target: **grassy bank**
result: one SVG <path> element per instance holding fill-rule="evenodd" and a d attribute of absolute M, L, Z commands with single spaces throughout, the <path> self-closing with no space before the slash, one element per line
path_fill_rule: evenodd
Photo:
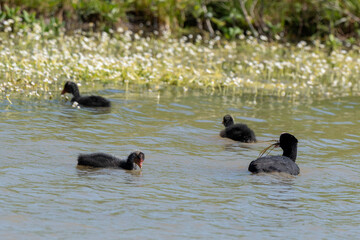
<path fill-rule="evenodd" d="M 297 42 L 301 40 L 311 41 L 317 39 L 332 47 L 341 43 L 349 45 L 358 41 L 360 37 L 360 0 L 329 0 L 325 1 L 311 0 L 286 0 L 276 1 L 254 0 L 171 0 L 167 1 L 161 0 L 37 0 L 1 0 L 0 5 L 0 32 L 11 27 L 13 32 L 22 28 L 33 27 L 33 23 L 38 23 L 46 30 L 58 31 L 58 27 L 63 27 L 67 31 L 72 31 L 78 29 L 89 31 L 103 31 L 110 32 L 120 27 L 134 31 L 142 30 L 150 32 L 166 30 L 177 36 L 184 34 L 195 33 L 213 37 L 218 34 L 228 39 L 234 39 L 247 32 L 256 37 L 262 36 L 270 39 L 280 39 Z M 2 22 L 11 19 L 15 21 L 7 26 Z"/>
<path fill-rule="evenodd" d="M 72 79 L 77 82 L 87 83 L 100 82 L 113 82 L 123 84 L 140 84 L 156 90 L 170 85 L 182 87 L 185 91 L 189 88 L 205 88 L 211 90 L 237 94 L 249 93 L 296 97 L 301 96 L 339 96 L 358 95 L 360 91 L 359 81 L 360 77 L 360 49 L 354 45 L 350 50 L 336 50 L 329 52 L 322 43 L 314 42 L 311 47 L 304 42 L 294 45 L 262 41 L 256 41 L 250 36 L 238 41 L 227 41 L 216 38 L 205 41 L 200 35 L 184 37 L 177 39 L 165 35 L 157 38 L 143 38 L 129 31 L 122 32 L 111 37 L 107 32 L 99 33 L 79 32 L 72 35 L 67 35 L 61 32 L 56 36 L 44 35 L 40 26 L 35 26 L 32 32 L 2 33 L 0 37 L 0 92 L 9 98 L 16 93 L 29 96 L 35 95 L 49 98 L 58 93 L 65 80 Z"/>

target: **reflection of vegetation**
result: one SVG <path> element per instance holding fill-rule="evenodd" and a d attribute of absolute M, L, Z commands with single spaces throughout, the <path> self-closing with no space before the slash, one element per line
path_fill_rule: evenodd
<path fill-rule="evenodd" d="M 18 26 L 24 26 L 18 22 L 22 19 L 25 23 L 30 24 L 36 21 L 41 21 L 51 29 L 56 28 L 60 24 L 68 30 L 74 29 L 110 31 L 120 27 L 134 29 L 155 30 L 169 30 L 174 33 L 183 33 L 190 30 L 194 32 L 208 33 L 213 36 L 218 31 L 228 38 L 234 38 L 249 30 L 254 36 L 263 36 L 269 39 L 282 38 L 297 40 L 314 40 L 314 38 L 328 40 L 330 35 L 337 39 L 347 40 L 351 43 L 360 36 L 360 0 L 329 0 L 325 1 L 311 0 L 288 0 L 276 1 L 254 0 L 132 0 L 34 0 L 2 0 L 0 4 L 0 22 L 9 19 L 17 20 Z M 4 30 L 5 26 L 0 26 L 0 30 Z"/>
<path fill-rule="evenodd" d="M 359 80 L 360 76 L 360 49 L 354 45 L 351 50 L 334 49 L 331 53 L 318 41 L 313 41 L 313 47 L 304 42 L 294 45 L 254 40 L 253 36 L 247 36 L 242 40 L 228 42 L 216 37 L 210 40 L 203 39 L 200 35 L 184 37 L 177 39 L 164 35 L 157 38 L 140 38 L 138 34 L 118 29 L 121 34 L 96 33 L 82 32 L 66 35 L 60 31 L 57 37 L 49 32 L 45 35 L 38 24 L 34 24 L 33 31 L 0 34 L 0 79 L 5 79 L 0 84 L 0 92 L 10 95 L 17 92 L 29 95 L 40 95 L 59 90 L 65 81 L 71 78 L 78 82 L 121 82 L 125 84 L 139 84 L 151 87 L 155 86 L 159 87 L 172 85 L 182 87 L 186 90 L 190 86 L 240 94 L 245 92 L 283 96 L 325 95 L 332 96 L 356 94 L 360 92 Z"/>

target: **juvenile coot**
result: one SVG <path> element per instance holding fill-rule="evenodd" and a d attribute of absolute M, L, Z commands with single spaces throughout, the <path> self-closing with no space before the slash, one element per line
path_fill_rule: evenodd
<path fill-rule="evenodd" d="M 297 155 L 297 146 L 298 140 L 292 135 L 288 133 L 282 133 L 280 137 L 279 141 L 272 145 L 276 147 L 280 146 L 283 150 L 283 156 L 269 156 L 261 157 L 251 162 L 249 166 L 248 170 L 253 173 L 266 172 L 282 172 L 287 173 L 293 175 L 297 175 L 301 172 L 298 166 L 295 162 Z"/>
<path fill-rule="evenodd" d="M 79 155 L 78 160 L 78 165 L 88 166 L 100 168 L 120 168 L 128 170 L 132 170 L 137 169 L 137 166 L 142 167 L 143 162 L 145 158 L 144 153 L 143 153 L 139 151 L 135 151 L 137 152 L 133 152 L 128 156 L 127 160 L 123 160 L 115 157 L 111 155 L 103 153 L 81 154 Z"/>
<path fill-rule="evenodd" d="M 80 96 L 80 93 L 77 84 L 73 82 L 69 81 L 67 81 L 64 86 L 64 88 L 61 94 L 69 93 L 73 95 L 73 97 L 70 102 L 75 102 L 75 101 L 79 104 L 86 107 L 110 107 L 111 105 L 110 101 L 100 96 Z"/>
<path fill-rule="evenodd" d="M 247 143 L 256 142 L 256 138 L 254 132 L 245 124 L 240 123 L 236 124 L 234 124 L 234 122 L 233 118 L 229 115 L 225 115 L 223 118 L 223 122 L 222 122 L 225 127 L 225 129 L 220 132 L 220 136 L 224 138 L 229 138 L 236 141 L 245 142 Z"/>

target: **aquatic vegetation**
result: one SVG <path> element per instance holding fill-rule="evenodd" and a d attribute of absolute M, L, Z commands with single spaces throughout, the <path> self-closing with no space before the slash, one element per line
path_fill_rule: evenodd
<path fill-rule="evenodd" d="M 356 45 L 346 50 L 336 49 L 330 52 L 321 44 L 315 41 L 313 47 L 301 41 L 296 45 L 286 44 L 257 40 L 251 36 L 241 36 L 241 40 L 228 42 L 216 37 L 207 41 L 200 36 L 185 36 L 179 39 L 175 39 L 166 34 L 156 37 L 140 37 L 140 35 L 120 28 L 111 34 L 77 32 L 72 35 L 66 35 L 62 32 L 56 35 L 41 30 L 40 26 L 35 25 L 34 30 L 3 33 L 0 37 L 0 92 L 9 98 L 13 93 L 20 93 L 27 96 L 43 96 L 51 99 L 54 91 L 59 92 L 65 80 L 70 80 L 82 83 L 107 83 L 144 85 L 149 88 L 158 89 L 171 85 L 183 87 L 185 91 L 190 88 L 205 88 L 210 90 L 236 94 L 249 93 L 283 96 L 337 96 L 358 95 L 360 91 L 359 81 L 360 75 L 360 49 Z"/>

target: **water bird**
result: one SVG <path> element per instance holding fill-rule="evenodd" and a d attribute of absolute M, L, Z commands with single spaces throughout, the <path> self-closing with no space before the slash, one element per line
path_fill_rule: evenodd
<path fill-rule="evenodd" d="M 105 97 L 90 95 L 92 96 L 81 96 L 78 87 L 76 83 L 69 81 L 67 81 L 64 86 L 64 88 L 61 93 L 62 95 L 66 93 L 69 93 L 73 95 L 73 98 L 71 99 L 71 103 L 76 102 L 81 105 L 87 107 L 110 107 L 111 105 L 110 101 L 104 98 Z"/>
<path fill-rule="evenodd" d="M 87 166 L 98 168 L 119 168 L 127 170 L 136 170 L 138 165 L 141 170 L 145 157 L 144 153 L 143 153 L 139 151 L 134 151 L 136 152 L 133 152 L 128 156 L 126 160 L 117 158 L 117 157 L 107 154 L 103 153 L 81 154 L 78 157 L 78 165 Z"/>
<path fill-rule="evenodd" d="M 255 133 L 245 124 L 240 123 L 234 124 L 234 122 L 233 118 L 229 115 L 225 115 L 223 118 L 223 122 L 222 123 L 225 127 L 225 129 L 220 132 L 220 136 L 224 138 L 229 138 L 233 140 L 248 143 L 255 142 L 257 141 L 255 135 Z"/>
<path fill-rule="evenodd" d="M 266 173 L 275 172 L 280 172 L 287 173 L 293 175 L 297 175 L 301 172 L 298 166 L 295 162 L 297 155 L 297 146 L 298 140 L 292 135 L 288 133 L 282 133 L 280 136 L 279 141 L 271 145 L 263 151 L 259 158 L 251 162 L 248 168 L 249 171 L 253 173 L 266 172 Z M 271 147 L 281 147 L 283 151 L 283 156 L 269 156 L 261 157 L 262 154 Z"/>

